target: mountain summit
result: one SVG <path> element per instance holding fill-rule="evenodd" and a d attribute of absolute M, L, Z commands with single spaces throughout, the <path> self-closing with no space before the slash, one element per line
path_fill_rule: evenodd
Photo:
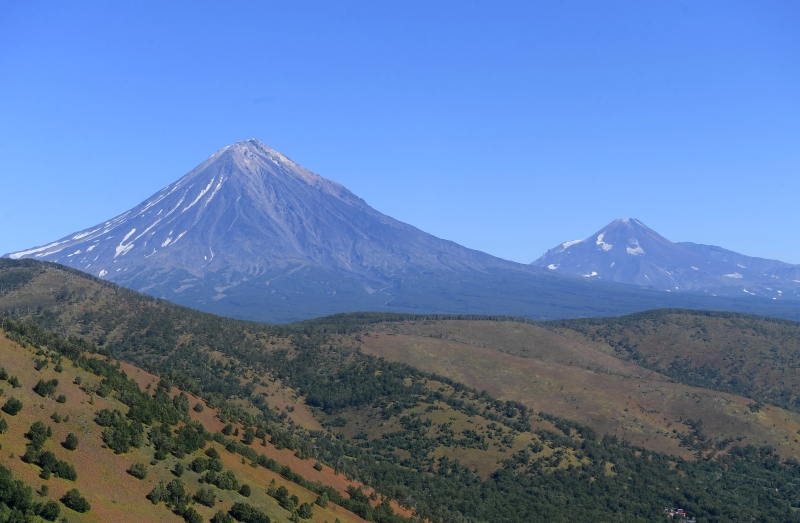
<path fill-rule="evenodd" d="M 512 263 L 434 237 L 376 211 L 341 185 L 312 173 L 278 152 L 253 139 L 234 144 L 218 151 L 192 171 L 124 214 L 48 245 L 11 254 L 11 258 L 29 257 L 58 262 L 105 278 L 123 282 L 140 273 L 143 266 L 154 274 L 151 284 L 156 285 L 166 271 L 178 269 L 196 277 L 215 272 L 232 283 L 238 278 L 257 277 L 275 268 L 315 266 L 377 279 L 396 276 L 402 272 L 490 266 L 508 266 Z M 148 284 L 138 289 L 148 291 Z"/>
<path fill-rule="evenodd" d="M 686 242 L 674 243 L 656 232 L 637 219 L 625 218 L 615 220 L 586 239 L 565 242 L 550 250 L 531 264 L 558 273 L 629 284 L 674 292 L 701 292 L 721 296 L 759 296 L 775 299 L 800 298 L 800 266 L 760 258 L 750 257 L 717 247 Z"/>
<path fill-rule="evenodd" d="M 198 308 L 252 318 L 294 319 L 343 310 L 382 308 L 394 295 L 378 291 L 403 280 L 431 274 L 453 274 L 491 269 L 531 269 L 438 238 L 378 212 L 340 184 L 315 174 L 253 138 L 218 150 L 189 173 L 125 213 L 51 243 L 7 255 L 13 259 L 30 258 L 61 263 L 136 290 Z M 265 308 L 300 309 L 286 316 L 256 316 L 252 310 L 265 307 L 264 298 L 272 303 Z M 303 294 L 304 304 L 287 305 L 287 301 L 295 301 Z M 339 305 L 318 307 L 328 301 Z"/>

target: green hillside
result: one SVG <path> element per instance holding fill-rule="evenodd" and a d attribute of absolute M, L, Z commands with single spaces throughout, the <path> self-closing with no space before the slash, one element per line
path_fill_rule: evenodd
<path fill-rule="evenodd" d="M 665 521 L 664 508 L 681 507 L 700 521 L 800 521 L 795 484 L 800 480 L 799 463 L 763 444 L 714 440 L 714 452 L 701 452 L 702 459 L 687 459 L 647 449 L 560 416 L 483 392 L 450 378 L 366 353 L 365 323 L 388 319 L 373 315 L 342 316 L 293 325 L 265 325 L 216 317 L 155 300 L 75 272 L 47 265 L 28 262 L 0 270 L 4 285 L 0 302 L 6 333 L 51 361 L 59 356 L 77 361 L 96 353 L 108 359 L 104 372 L 113 372 L 117 358 L 160 377 L 148 394 L 133 393 L 126 381 L 106 376 L 96 384 L 95 395 L 125 404 L 122 417 L 101 418 L 109 427 L 170 423 L 169 414 L 152 407 L 157 391 L 176 387 L 199 398 L 215 416 L 206 420 L 199 440 L 185 430 L 180 420 L 162 433 L 167 444 L 147 430 L 153 458 L 175 459 L 173 438 L 190 437 L 211 446 L 219 445 L 266 473 L 273 471 L 320 496 L 320 492 L 368 521 L 393 521 L 408 515 L 433 521 Z M 311 479 L 317 463 L 334 476 L 356 481 L 365 489 L 337 495 L 314 485 Z M 253 451 L 286 453 L 296 460 L 287 473 Z M 264 511 L 277 499 L 262 490 Z M 698 429 L 689 444 L 702 446 Z M 312 519 L 323 523 L 316 510 Z"/>

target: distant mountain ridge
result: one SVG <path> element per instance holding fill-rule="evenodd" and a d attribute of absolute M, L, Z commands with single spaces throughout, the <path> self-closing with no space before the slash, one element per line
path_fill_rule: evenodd
<path fill-rule="evenodd" d="M 531 264 L 557 273 L 616 282 L 673 292 L 707 293 L 717 296 L 757 296 L 775 300 L 786 299 L 800 299 L 800 266 L 772 260 L 747 256 L 718 247 L 687 242 L 673 243 L 636 219 L 617 219 L 586 239 L 565 242 L 550 250 Z"/>
<path fill-rule="evenodd" d="M 343 186 L 311 172 L 253 138 L 220 149 L 187 174 L 123 214 L 50 243 L 6 255 L 15 260 L 26 258 L 59 263 L 129 288 L 196 309 L 236 318 L 274 322 L 286 322 L 351 311 L 519 315 L 540 320 L 625 314 L 655 308 L 673 307 L 738 311 L 800 319 L 800 309 L 777 309 L 765 299 L 729 300 L 684 294 L 679 296 L 617 284 L 587 281 L 570 273 L 504 260 L 436 237 L 378 212 Z"/>

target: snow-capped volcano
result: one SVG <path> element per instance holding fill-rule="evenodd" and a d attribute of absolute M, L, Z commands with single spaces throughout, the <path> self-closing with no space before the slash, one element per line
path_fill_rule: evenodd
<path fill-rule="evenodd" d="M 237 307 L 255 308 L 253 296 L 285 292 L 291 294 L 305 293 L 312 302 L 329 299 L 346 301 L 351 306 L 372 307 L 392 300 L 392 294 L 376 292 L 401 279 L 435 272 L 452 273 L 500 268 L 531 271 L 523 266 L 433 236 L 376 211 L 341 185 L 311 172 L 255 139 L 239 142 L 218 151 L 186 175 L 123 214 L 46 245 L 9 254 L 10 259 L 28 258 L 57 262 L 131 288 L 191 306 L 217 311 L 229 300 Z M 249 288 L 247 300 L 240 293 L 242 284 Z"/>
<path fill-rule="evenodd" d="M 10 254 L 11 259 L 27 257 L 61 263 L 107 279 L 125 281 L 146 267 L 148 272 L 181 269 L 195 276 L 213 273 L 254 277 L 278 267 L 313 265 L 379 279 L 414 270 L 456 269 L 465 267 L 508 266 L 515 264 L 434 237 L 376 211 L 341 185 L 314 174 L 256 140 L 249 140 L 221 149 L 192 171 L 126 213 L 47 245 Z"/>
<path fill-rule="evenodd" d="M 759 312 L 800 318 L 800 311 L 778 312 L 772 303 L 738 302 L 648 291 L 629 286 L 589 281 L 598 277 L 576 278 L 561 271 L 508 261 L 438 238 L 378 212 L 340 184 L 317 175 L 256 140 L 239 142 L 216 152 L 189 173 L 123 214 L 48 244 L 5 255 L 13 259 L 28 258 L 59 263 L 147 294 L 213 313 L 261 321 L 290 321 L 349 311 L 384 311 L 430 313 L 494 314 L 521 315 L 540 319 L 621 314 L 650 308 L 677 307 Z M 616 257 L 619 251 L 632 260 L 649 259 L 657 244 L 673 245 L 657 235 L 634 234 L 637 244 L 609 229 L 586 245 L 604 255 Z M 567 254 L 583 248 L 580 242 L 569 247 Z M 555 268 L 561 261 L 547 261 Z"/>
<path fill-rule="evenodd" d="M 531 265 L 549 269 L 554 273 L 569 274 L 589 279 L 599 279 L 676 292 L 702 292 L 722 296 L 741 296 L 752 295 L 778 299 L 787 298 L 800 299 L 800 266 L 765 259 L 746 256 L 717 247 L 684 242 L 673 243 L 634 218 L 616 219 L 587 239 L 568 241 L 550 250 Z"/>

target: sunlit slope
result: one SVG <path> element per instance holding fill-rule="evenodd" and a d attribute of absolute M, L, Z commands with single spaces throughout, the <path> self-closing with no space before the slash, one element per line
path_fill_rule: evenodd
<path fill-rule="evenodd" d="M 363 336 L 363 349 L 372 354 L 408 364 L 459 381 L 503 399 L 519 401 L 534 410 L 574 419 L 592 426 L 600 433 L 609 433 L 647 448 L 690 457 L 707 444 L 711 448 L 725 440 L 774 445 L 783 455 L 800 456 L 797 432 L 800 428 L 800 415 L 772 406 L 765 406 L 754 413 L 751 399 L 678 383 L 668 377 L 608 355 L 590 346 L 580 344 L 536 326 L 513 322 L 481 321 L 442 321 L 380 324 L 370 336 Z M 705 443 L 697 441 L 697 435 L 704 439 Z"/>
<path fill-rule="evenodd" d="M 681 382 L 738 394 L 800 412 L 800 323 L 748 315 L 678 310 L 649 311 L 620 318 L 604 318 L 547 323 L 543 326 L 565 337 L 620 359 L 663 373 Z"/>
<path fill-rule="evenodd" d="M 103 435 L 104 428 L 96 422 L 97 414 L 104 409 L 127 412 L 129 408 L 113 396 L 103 397 L 95 392 L 100 388 L 102 377 L 74 365 L 66 357 L 60 360 L 63 370 L 57 372 L 51 360 L 46 367 L 36 370 L 35 363 L 51 352 L 32 347 L 25 348 L 10 340 L 0 330 L 0 365 L 20 383 L 16 388 L 3 381 L 4 403 L 9 396 L 19 399 L 24 406 L 17 415 L 1 414 L 8 424 L 8 430 L 0 436 L 3 451 L 0 463 L 12 471 L 14 475 L 39 492 L 44 484 L 48 490 L 45 496 L 36 495 L 36 500 L 59 499 L 70 489 L 77 488 L 92 506 L 88 512 L 79 513 L 62 506 L 62 515 L 71 521 L 100 522 L 184 521 L 162 503 L 155 505 L 146 497 L 161 480 L 167 483 L 177 479 L 173 471 L 180 462 L 186 471 L 179 477 L 189 495 L 210 486 L 199 482 L 201 475 L 190 470 L 190 463 L 212 448 L 217 450 L 224 470 L 231 470 L 238 481 L 251 487 L 251 494 L 245 497 L 235 491 L 214 488 L 216 499 L 213 509 L 195 501 L 189 505 L 208 521 L 217 511 L 227 512 L 235 502 L 244 502 L 257 507 L 276 521 L 288 521 L 291 515 L 266 491 L 284 486 L 302 502 L 313 504 L 317 495 L 282 477 L 279 473 L 245 462 L 241 455 L 227 451 L 224 445 L 212 440 L 203 449 L 179 459 L 172 455 L 154 462 L 153 444 L 147 443 L 119 454 L 109 448 Z M 54 477 L 42 479 L 40 466 L 21 460 L 31 440 L 23 436 L 37 420 L 52 428 L 52 434 L 42 448 L 74 466 L 78 476 L 75 481 Z M 328 466 L 317 470 L 290 452 L 256 442 L 251 446 L 255 451 L 274 459 L 314 481 L 333 487 L 346 496 L 346 487 L 358 484 L 336 475 Z M 365 521 L 340 507 L 330 504 L 325 508 L 314 505 L 314 520 L 360 522 Z M 208 407 L 201 412 L 190 410 L 192 420 L 201 422 L 208 431 L 221 431 L 225 425 L 217 419 L 218 410 Z M 124 363 L 122 369 L 143 386 L 142 390 L 155 390 L 159 378 Z M 59 380 L 54 396 L 43 397 L 32 390 L 39 380 L 54 380 Z M 147 473 L 145 479 L 138 479 L 126 472 L 135 462 L 143 465 Z M 70 432 L 78 436 L 77 450 L 68 450 L 61 445 Z M 196 397 L 189 395 L 190 404 L 204 403 Z M 171 394 L 174 398 L 181 392 L 174 388 Z M 235 430 L 245 432 L 239 424 Z"/>

